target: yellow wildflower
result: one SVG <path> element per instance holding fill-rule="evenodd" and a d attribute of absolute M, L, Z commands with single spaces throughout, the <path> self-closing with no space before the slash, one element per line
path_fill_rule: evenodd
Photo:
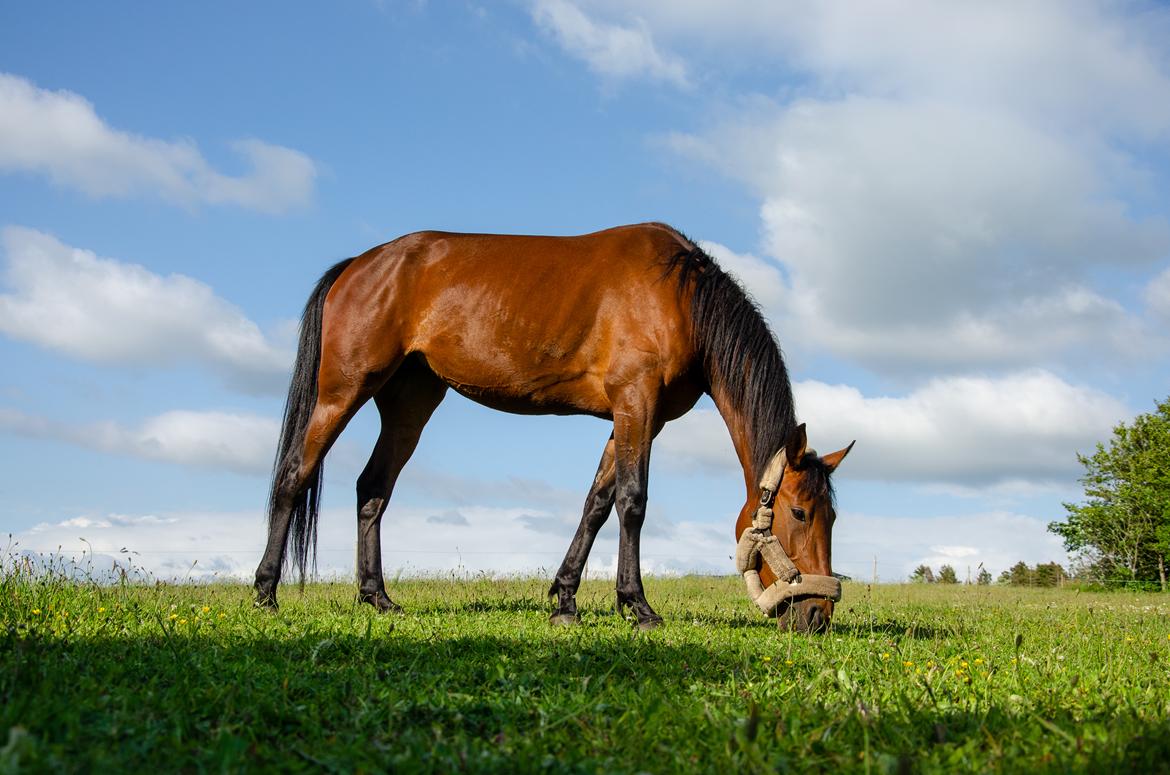
<path fill-rule="evenodd" d="M 222 619 L 226 618 L 226 614 L 221 612 L 221 613 L 218 614 L 218 618 Z"/>
<path fill-rule="evenodd" d="M 104 613 L 106 610 L 106 608 L 104 607 L 99 607 L 98 609 L 98 613 Z"/>
<path fill-rule="evenodd" d="M 210 607 L 206 605 L 202 607 L 202 612 L 205 613 L 209 613 L 211 609 L 210 608 Z"/>
<path fill-rule="evenodd" d="M 763 659 L 764 662 L 769 662 L 772 660 L 771 656 L 764 656 Z"/>
<path fill-rule="evenodd" d="M 890 654 L 887 652 L 883 652 L 881 655 L 881 659 L 886 660 L 890 658 Z"/>
<path fill-rule="evenodd" d="M 914 666 L 914 662 L 912 661 L 907 660 L 902 663 L 906 667 L 910 667 Z"/>
<path fill-rule="evenodd" d="M 179 624 L 185 624 L 189 621 L 185 618 L 181 618 L 183 619 L 179 619 Z"/>
<path fill-rule="evenodd" d="M 172 613 L 169 617 L 170 620 L 175 620 L 178 618 L 178 614 Z"/>
<path fill-rule="evenodd" d="M 795 664 L 794 663 L 793 660 L 786 660 L 785 663 L 787 666 L 791 666 Z"/>
<path fill-rule="evenodd" d="M 39 615 L 42 613 L 41 609 L 37 608 L 35 608 L 30 612 L 34 615 Z"/>
<path fill-rule="evenodd" d="M 973 662 L 977 665 L 981 665 L 985 661 L 981 658 L 977 658 Z"/>
<path fill-rule="evenodd" d="M 968 663 L 966 660 L 962 660 L 960 664 L 961 668 L 966 668 L 968 667 Z"/>

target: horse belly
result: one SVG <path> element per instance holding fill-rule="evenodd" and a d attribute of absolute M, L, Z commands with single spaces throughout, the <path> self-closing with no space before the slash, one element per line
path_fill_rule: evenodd
<path fill-rule="evenodd" d="M 434 331 L 420 347 L 419 351 L 435 374 L 460 394 L 491 408 L 518 414 L 589 414 L 602 417 L 610 417 L 610 407 L 594 348 L 584 342 L 567 342 L 562 338 L 518 336 L 516 331 L 486 331 L 472 327 L 445 327 L 440 331 Z"/>

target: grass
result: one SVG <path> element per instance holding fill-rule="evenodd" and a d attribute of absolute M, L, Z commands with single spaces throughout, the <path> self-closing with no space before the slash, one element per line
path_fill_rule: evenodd
<path fill-rule="evenodd" d="M 39 579 L 12 573 L 0 579 L 0 771 L 372 771 L 741 772 L 1166 771 L 1170 764 L 1170 596 L 929 585 L 847 586 L 830 635 L 806 636 L 782 632 L 753 612 L 737 578 L 647 579 L 647 594 L 668 624 L 643 634 L 611 613 L 612 582 L 588 582 L 579 596 L 584 622 L 575 628 L 550 628 L 543 580 L 425 580 L 397 582 L 390 591 L 407 613 L 383 617 L 355 603 L 352 584 L 285 585 L 279 614 L 253 610 L 247 586 L 105 586 Z"/>

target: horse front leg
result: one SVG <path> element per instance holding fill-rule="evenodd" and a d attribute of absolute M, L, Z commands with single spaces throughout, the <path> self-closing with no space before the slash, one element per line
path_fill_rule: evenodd
<path fill-rule="evenodd" d="M 607 520 L 615 502 L 616 473 L 613 435 L 611 434 L 603 452 L 593 483 L 585 502 L 582 517 L 574 537 L 549 590 L 549 597 L 557 597 L 557 606 L 550 618 L 551 624 L 571 624 L 579 621 L 575 596 L 581 582 L 584 567 L 599 530 Z"/>
<path fill-rule="evenodd" d="M 651 444 L 657 430 L 655 418 L 657 396 L 652 381 L 645 384 L 626 384 L 614 404 L 614 423 L 616 482 L 616 503 L 620 527 L 616 585 L 618 612 L 623 614 L 626 608 L 633 610 L 640 629 L 651 629 L 661 624 L 662 619 L 651 607 L 645 598 L 640 569 L 640 532 L 645 519 L 648 485 L 648 473 Z"/>

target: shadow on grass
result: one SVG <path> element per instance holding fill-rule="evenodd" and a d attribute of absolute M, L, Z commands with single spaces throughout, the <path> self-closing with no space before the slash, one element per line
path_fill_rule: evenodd
<path fill-rule="evenodd" d="M 269 632 L 180 635 L 162 628 L 158 633 L 65 639 L 0 631 L 0 729 L 28 729 L 25 742 L 10 739 L 11 753 L 31 769 L 297 770 L 528 771 L 544 768 L 616 771 L 744 768 L 755 760 L 776 767 L 816 771 L 857 768 L 862 752 L 888 752 L 887 770 L 912 771 L 935 755 L 940 766 L 966 755 L 974 765 L 1024 747 L 1057 770 L 1101 768 L 1149 771 L 1170 759 L 1170 724 L 1163 718 L 1142 720 L 1126 710 L 1049 710 L 1042 722 L 994 706 L 979 714 L 940 710 L 920 697 L 872 711 L 847 691 L 824 684 L 798 702 L 745 681 L 745 657 L 738 649 L 582 629 L 583 637 L 534 638 L 521 634 L 444 635 L 369 628 L 366 635 L 320 630 L 290 635 L 287 621 L 258 620 Z M 794 674 L 780 685 L 810 683 L 808 675 Z M 483 602 L 452 610 L 482 612 Z"/>

